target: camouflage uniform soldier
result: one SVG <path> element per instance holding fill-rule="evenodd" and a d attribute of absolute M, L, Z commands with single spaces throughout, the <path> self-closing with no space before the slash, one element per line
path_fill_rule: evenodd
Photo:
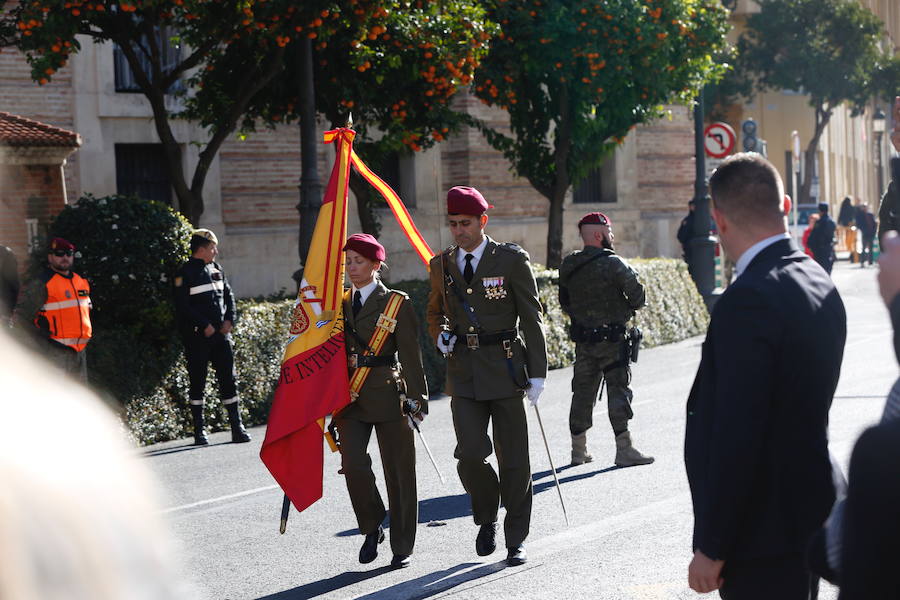
<path fill-rule="evenodd" d="M 572 438 L 572 464 L 583 464 L 593 460 L 586 447 L 586 431 L 592 427 L 592 413 L 601 383 L 605 377 L 608 399 L 608 413 L 615 437 L 617 450 L 615 460 L 617 467 L 653 463 L 653 457 L 645 456 L 632 446 L 628 423 L 633 415 L 631 404 L 633 395 L 629 386 L 631 375 L 629 364 L 631 359 L 630 342 L 639 344 L 639 332 L 627 329 L 626 324 L 645 303 L 645 293 L 636 273 L 613 249 L 613 236 L 610 219 L 596 211 L 584 216 L 578 224 L 585 249 L 571 253 L 564 259 L 559 272 L 560 302 L 572 321 L 570 336 L 576 343 L 576 356 L 572 384 L 573 395 L 569 418 Z"/>

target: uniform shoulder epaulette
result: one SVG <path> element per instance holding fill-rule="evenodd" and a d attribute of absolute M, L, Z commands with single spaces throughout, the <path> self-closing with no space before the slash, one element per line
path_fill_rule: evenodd
<path fill-rule="evenodd" d="M 402 290 L 396 289 L 389 289 L 388 291 L 391 293 L 396 294 L 403 297 L 406 300 L 410 299 L 409 298 L 409 294 L 406 292 Z"/>
<path fill-rule="evenodd" d="M 499 248 L 507 251 L 519 254 L 525 257 L 526 260 L 530 260 L 530 256 L 528 252 L 523 248 L 517 244 L 510 242 L 499 243 L 498 246 Z"/>

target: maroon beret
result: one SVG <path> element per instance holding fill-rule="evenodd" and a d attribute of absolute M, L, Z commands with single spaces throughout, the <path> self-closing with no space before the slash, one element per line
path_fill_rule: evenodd
<path fill-rule="evenodd" d="M 489 205 L 480 192 L 476 188 L 465 186 L 455 186 L 448 191 L 447 196 L 447 213 L 453 215 L 459 214 L 470 215 L 481 215 L 487 210 L 494 207 Z"/>
<path fill-rule="evenodd" d="M 349 236 L 343 250 L 353 250 L 372 261 L 376 261 L 383 262 L 386 257 L 386 252 L 383 246 L 371 235 L 358 233 Z"/>
<path fill-rule="evenodd" d="M 74 252 L 76 249 L 74 245 L 66 239 L 59 237 L 54 237 L 50 242 L 48 250 L 51 252 L 58 250 L 62 250 L 65 251 L 70 250 Z"/>
<path fill-rule="evenodd" d="M 600 212 L 592 212 L 584 215 L 578 223 L 579 228 L 583 225 L 589 225 L 593 224 L 611 226 L 611 220 L 607 216 Z"/>

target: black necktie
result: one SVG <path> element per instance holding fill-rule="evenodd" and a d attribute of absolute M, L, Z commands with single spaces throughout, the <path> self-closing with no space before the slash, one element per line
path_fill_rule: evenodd
<path fill-rule="evenodd" d="M 471 282 L 474 274 L 474 270 L 471 262 L 474 257 L 470 252 L 464 256 L 466 263 L 463 273 L 464 278 L 467 284 Z"/>
<path fill-rule="evenodd" d="M 353 313 L 354 317 L 358 314 L 362 307 L 361 293 L 358 289 L 354 294 L 352 308 Z"/>

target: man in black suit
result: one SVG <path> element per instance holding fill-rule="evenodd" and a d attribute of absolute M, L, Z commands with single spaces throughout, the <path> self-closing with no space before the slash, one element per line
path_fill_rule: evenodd
<path fill-rule="evenodd" d="M 808 572 L 804 559 L 806 541 L 827 516 L 834 499 L 827 435 L 828 410 L 838 381 L 846 335 L 846 315 L 843 303 L 828 274 L 791 242 L 784 217 L 791 205 L 776 169 L 758 154 L 738 154 L 723 162 L 710 179 L 712 210 L 726 254 L 736 261 L 736 278 L 716 304 L 703 348 L 701 363 L 687 403 L 685 462 L 693 500 L 694 517 L 693 558 L 688 571 L 691 589 L 703 593 L 718 589 L 725 600 L 797 600 L 815 597 L 819 581 Z"/>

